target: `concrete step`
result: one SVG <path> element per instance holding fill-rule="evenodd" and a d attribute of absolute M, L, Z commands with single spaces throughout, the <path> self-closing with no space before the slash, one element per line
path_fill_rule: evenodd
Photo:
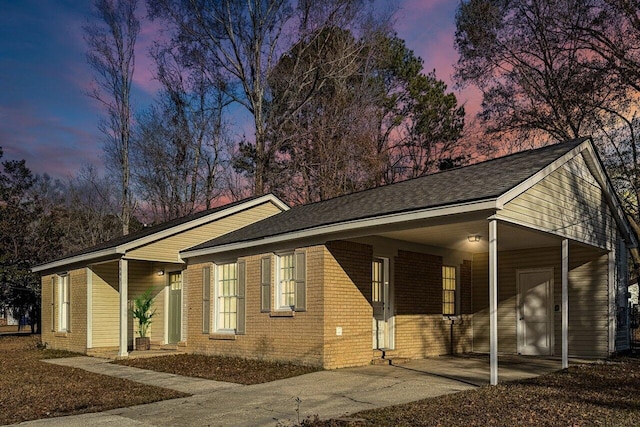
<path fill-rule="evenodd" d="M 373 358 L 371 362 L 372 365 L 401 365 L 406 363 L 410 361 L 412 359 L 400 357 L 393 357 L 385 358 L 379 357 L 381 358 Z"/>

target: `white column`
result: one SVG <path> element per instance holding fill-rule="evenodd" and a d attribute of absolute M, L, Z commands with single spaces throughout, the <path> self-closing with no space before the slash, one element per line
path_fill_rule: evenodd
<path fill-rule="evenodd" d="M 128 260 L 124 259 L 120 259 L 119 264 L 119 285 L 120 307 L 119 350 L 118 357 L 124 357 L 128 356 L 128 333 L 127 329 L 128 325 Z"/>
<path fill-rule="evenodd" d="M 498 306 L 497 302 L 498 296 L 498 289 L 497 285 L 498 280 L 497 257 L 497 220 L 489 220 L 489 303 L 490 325 L 490 384 L 495 386 L 498 382 L 498 358 L 497 354 L 498 350 L 498 319 L 497 312 Z"/>
<path fill-rule="evenodd" d="M 562 241 L 562 287 L 561 291 L 562 295 L 562 305 L 561 309 L 562 319 L 561 323 L 562 325 L 562 369 L 568 368 L 568 326 L 569 322 L 568 303 L 568 282 L 569 260 L 569 242 L 567 238 Z"/>

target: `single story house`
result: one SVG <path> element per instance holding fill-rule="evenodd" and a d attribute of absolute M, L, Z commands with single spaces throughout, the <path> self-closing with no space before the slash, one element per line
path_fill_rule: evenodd
<path fill-rule="evenodd" d="M 73 349 L 88 352 L 100 346 L 116 346 L 118 329 L 120 355 L 126 355 L 128 342 L 122 337 L 132 332 L 127 315 L 127 281 L 130 295 L 154 284 L 158 289 L 157 306 L 167 313 L 167 299 L 180 298 L 183 310 L 152 336 L 158 344 L 175 342 L 190 352 L 289 361 L 331 368 L 364 365 L 377 358 L 414 358 L 464 352 L 483 352 L 491 355 L 491 383 L 497 383 L 497 353 L 561 356 L 565 367 L 569 356 L 601 358 L 630 347 L 627 306 L 627 250 L 638 245 L 590 139 L 578 139 L 289 209 L 270 196 L 271 210 L 261 218 L 214 234 L 205 229 L 197 231 L 199 243 L 173 245 L 170 257 L 157 260 L 149 254 L 134 256 L 134 250 L 109 254 L 109 259 L 99 260 L 95 248 L 88 259 L 66 258 L 35 268 L 43 274 L 43 340 L 60 349 L 73 332 L 61 328 L 64 304 L 70 304 L 54 290 L 71 277 L 71 295 L 78 288 L 78 319 L 68 323 L 84 335 Z M 154 270 L 171 266 L 182 275 L 157 278 Z M 96 287 L 110 291 L 104 297 Z M 183 233 L 176 229 L 175 240 Z"/>
<path fill-rule="evenodd" d="M 183 345 L 187 329 L 190 307 L 183 295 L 183 272 L 186 263 L 179 257 L 179 251 L 278 213 L 289 208 L 286 204 L 271 195 L 247 199 L 147 228 L 139 232 L 121 237 L 33 268 L 42 278 L 41 307 L 41 340 L 50 348 L 61 349 L 93 355 L 118 350 L 120 356 L 126 356 L 133 347 L 135 327 L 130 309 L 133 299 L 152 287 L 156 312 L 150 330 L 151 343 L 156 347 Z"/>

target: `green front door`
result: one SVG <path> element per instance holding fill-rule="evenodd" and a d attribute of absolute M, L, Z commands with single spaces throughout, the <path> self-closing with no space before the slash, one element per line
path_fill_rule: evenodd
<path fill-rule="evenodd" d="M 181 317 L 182 283 L 181 272 L 173 272 L 169 274 L 169 313 L 168 320 L 169 324 L 168 339 L 168 343 L 178 343 L 181 339 Z"/>

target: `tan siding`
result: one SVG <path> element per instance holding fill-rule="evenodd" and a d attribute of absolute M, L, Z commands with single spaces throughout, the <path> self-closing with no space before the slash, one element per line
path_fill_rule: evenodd
<path fill-rule="evenodd" d="M 128 252 L 127 255 L 129 258 L 164 261 L 169 262 L 180 262 L 178 252 L 232 231 L 268 217 L 280 212 L 280 209 L 275 206 L 271 203 L 265 203 L 255 207 L 221 219 L 174 235 L 146 245 Z"/>
<path fill-rule="evenodd" d="M 93 314 L 92 325 L 93 323 L 92 339 L 94 348 L 119 346 L 119 274 L 117 261 L 98 265 L 92 267 L 93 275 L 93 296 L 92 300 Z"/>
<path fill-rule="evenodd" d="M 573 356 L 594 357 L 603 357 L 607 355 L 608 336 L 607 323 L 607 256 L 598 251 L 577 245 L 571 245 L 569 250 L 570 262 L 569 285 L 569 354 Z M 498 302 L 498 351 L 508 353 L 515 353 L 517 349 L 516 337 L 517 269 L 523 269 L 551 267 L 554 272 L 554 306 L 561 303 L 561 248 L 559 247 L 503 252 L 498 253 Z M 473 262 L 473 350 L 479 352 L 489 352 L 488 279 L 488 254 L 475 254 Z M 561 346 L 561 311 L 554 311 L 554 329 L 555 355 L 560 354 Z"/>
<path fill-rule="evenodd" d="M 154 297 L 153 308 L 156 312 L 149 329 L 150 336 L 153 344 L 158 345 L 162 344 L 164 337 L 164 291 L 166 279 L 169 275 L 159 276 L 157 274 L 158 268 L 152 263 L 148 262 L 134 261 L 130 261 L 128 265 L 128 299 L 132 305 L 135 298 L 144 293 L 147 289 L 152 288 L 152 293 Z M 138 325 L 129 312 L 128 318 L 132 337 L 138 337 Z"/>
<path fill-rule="evenodd" d="M 607 238 L 613 231 L 614 222 L 602 191 L 590 173 L 581 155 L 573 159 L 525 192 L 506 204 L 499 214 L 500 217 L 545 229 L 572 238 L 606 248 Z"/>
<path fill-rule="evenodd" d="M 608 353 L 609 332 L 608 311 L 609 304 L 608 293 L 608 257 L 606 253 L 595 253 L 588 249 L 573 245 L 570 249 L 569 298 L 569 354 L 587 357 L 606 357 Z M 556 318 L 556 330 L 560 329 L 560 323 Z M 556 342 L 560 342 L 558 337 Z"/>

